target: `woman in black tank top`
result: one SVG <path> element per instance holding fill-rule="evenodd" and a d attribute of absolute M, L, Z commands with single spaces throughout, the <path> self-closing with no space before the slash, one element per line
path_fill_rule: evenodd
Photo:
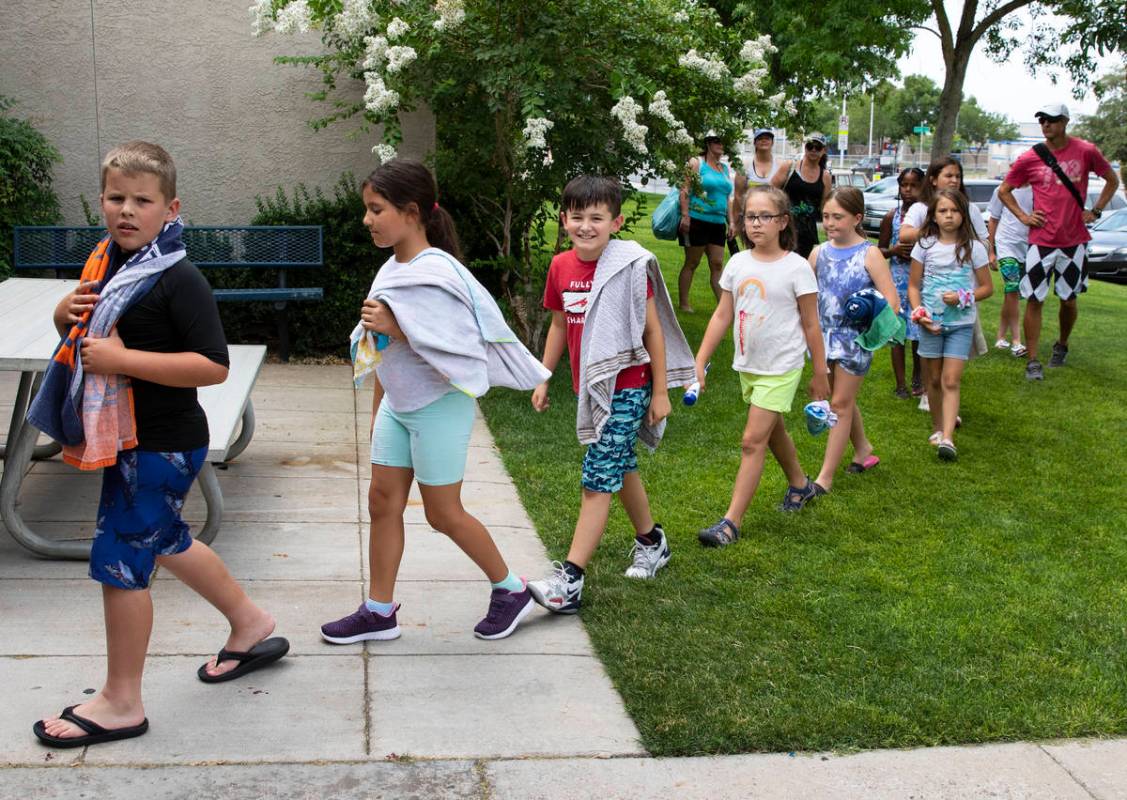
<path fill-rule="evenodd" d="M 796 162 L 788 162 L 779 168 L 772 180 L 773 185 L 784 190 L 791 202 L 793 219 L 797 233 L 797 246 L 795 251 L 806 258 L 818 242 L 817 223 L 820 217 L 822 203 L 830 189 L 830 174 L 826 168 L 826 139 L 821 133 L 813 133 L 806 137 L 804 156 Z"/>

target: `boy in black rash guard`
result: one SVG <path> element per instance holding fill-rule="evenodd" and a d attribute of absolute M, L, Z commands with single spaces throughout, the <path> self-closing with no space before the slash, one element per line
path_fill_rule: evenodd
<path fill-rule="evenodd" d="M 184 254 L 173 160 L 161 147 L 143 142 L 130 142 L 111 151 L 103 162 L 101 205 L 110 237 L 95 249 L 78 287 L 55 309 L 54 322 L 60 334 L 81 347 L 84 443 L 63 449 L 68 462 L 89 470 L 104 465 L 102 490 L 90 563 L 90 576 L 101 584 L 107 636 L 107 678 L 101 691 L 88 701 L 34 724 L 34 735 L 52 747 L 74 747 L 141 736 L 148 728 L 141 696 L 142 674 L 153 621 L 149 582 L 159 563 L 214 605 L 230 621 L 231 633 L 221 653 L 199 669 L 198 677 L 207 683 L 231 679 L 283 657 L 289 646 L 285 639 L 271 637 L 275 619 L 248 598 L 216 554 L 203 543 L 193 540 L 180 514 L 184 499 L 206 458 L 209 439 L 207 419 L 196 398 L 196 387 L 224 382 L 229 363 L 225 338 L 209 284 Z M 114 432 L 107 438 L 103 422 Z"/>

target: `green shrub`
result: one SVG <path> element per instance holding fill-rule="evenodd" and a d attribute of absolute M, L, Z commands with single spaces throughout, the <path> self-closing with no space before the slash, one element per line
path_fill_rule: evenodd
<path fill-rule="evenodd" d="M 324 267 L 317 269 L 294 269 L 287 272 L 288 286 L 318 286 L 323 288 L 324 298 L 320 301 L 289 303 L 291 351 L 293 355 L 348 355 L 348 336 L 359 319 L 359 309 L 378 267 L 391 253 L 375 249 L 368 232 L 362 224 L 363 208 L 357 180 L 347 172 L 338 180 L 329 197 L 318 187 L 312 191 L 299 183 L 289 196 L 280 185 L 274 198 L 256 197 L 258 211 L 251 223 L 257 225 L 323 225 Z M 276 313 L 270 303 L 220 303 L 220 311 L 229 341 L 264 341 L 275 345 L 277 334 Z M 211 269 L 206 273 L 214 288 L 250 288 L 276 286 L 276 274 L 273 270 Z"/>
<path fill-rule="evenodd" d="M 0 95 L 0 280 L 11 274 L 12 252 L 12 227 L 18 225 L 44 225 L 57 224 L 60 219 L 59 202 L 52 188 L 52 166 L 62 159 L 45 137 L 25 120 L 13 118 L 7 113 L 14 103 L 11 99 Z"/>

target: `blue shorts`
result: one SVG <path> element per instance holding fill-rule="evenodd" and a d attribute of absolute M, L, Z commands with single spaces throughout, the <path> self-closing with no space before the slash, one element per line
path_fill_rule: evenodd
<path fill-rule="evenodd" d="M 89 566 L 89 577 L 104 584 L 123 589 L 147 589 L 158 557 L 178 554 L 188 549 L 193 542 L 188 525 L 180 518 L 184 500 L 206 458 L 207 446 L 195 450 L 182 452 L 164 452 L 129 450 L 118 453 L 117 464 L 104 469 L 101 496 Z"/>
<path fill-rule="evenodd" d="M 589 445 L 582 466 L 582 486 L 589 491 L 603 493 L 616 493 L 622 488 L 624 475 L 638 470 L 635 448 L 638 432 L 649 408 L 652 395 L 652 384 L 642 388 L 624 389 L 613 392 L 610 414 L 603 427 L 598 441 Z"/>
<path fill-rule="evenodd" d="M 943 326 L 939 334 L 931 333 L 925 326 L 920 326 L 920 334 L 918 354 L 921 358 L 937 359 L 942 358 L 951 358 L 963 360 L 968 360 L 974 336 L 974 324 L 951 327 Z"/>
<path fill-rule="evenodd" d="M 474 418 L 474 398 L 456 390 L 448 393 L 431 403 L 415 411 L 399 412 L 392 410 L 387 402 L 381 402 L 377 413 L 372 437 L 370 462 L 378 465 L 414 469 L 416 481 L 422 485 L 445 485 L 458 483 L 463 480 L 468 449 Z"/>

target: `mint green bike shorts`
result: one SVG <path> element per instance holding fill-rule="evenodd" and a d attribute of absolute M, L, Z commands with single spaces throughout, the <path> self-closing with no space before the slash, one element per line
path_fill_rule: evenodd
<path fill-rule="evenodd" d="M 377 465 L 413 469 L 418 484 L 439 486 L 457 483 L 463 480 L 469 443 L 474 417 L 474 398 L 456 390 L 417 410 L 403 413 L 393 411 L 385 401 L 380 404 L 373 429 L 370 460 Z"/>

